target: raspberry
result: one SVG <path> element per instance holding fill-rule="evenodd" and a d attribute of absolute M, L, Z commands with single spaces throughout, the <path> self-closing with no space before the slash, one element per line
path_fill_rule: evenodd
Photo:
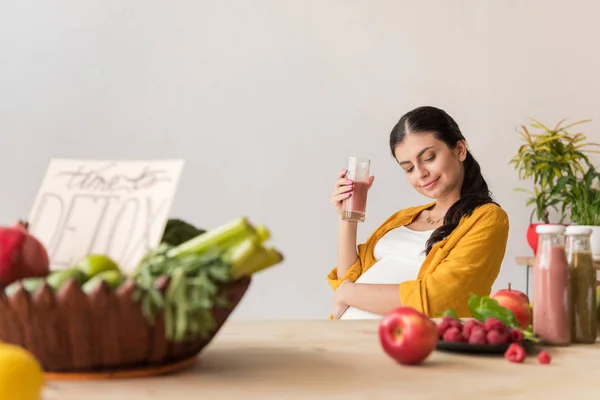
<path fill-rule="evenodd" d="M 450 322 L 449 320 L 443 319 L 437 326 L 438 334 L 440 338 L 442 338 L 445 332 L 451 327 Z"/>
<path fill-rule="evenodd" d="M 540 364 L 550 364 L 551 360 L 551 358 L 550 354 L 545 351 L 543 351 L 538 354 L 538 360 Z"/>
<path fill-rule="evenodd" d="M 473 327 L 478 326 L 482 326 L 482 324 L 478 321 L 474 319 L 468 319 L 463 325 L 463 335 L 467 340 L 470 335 L 473 328 Z"/>
<path fill-rule="evenodd" d="M 501 321 L 494 317 L 490 317 L 486 319 L 484 323 L 484 327 L 486 332 L 490 332 L 492 330 L 496 330 L 500 332 L 502 332 L 505 330 L 505 326 Z"/>
<path fill-rule="evenodd" d="M 473 344 L 486 344 L 486 334 L 483 328 L 481 327 L 473 327 L 468 338 L 468 343 Z"/>
<path fill-rule="evenodd" d="M 462 336 L 461 332 L 458 328 L 454 327 L 450 327 L 450 328 L 446 330 L 443 336 L 443 340 L 445 341 L 454 342 L 462 342 Z"/>
<path fill-rule="evenodd" d="M 516 329 L 511 329 L 510 334 L 510 340 L 515 343 L 521 343 L 524 341 L 524 337 L 522 332 L 520 330 Z"/>
<path fill-rule="evenodd" d="M 437 326 L 438 332 L 439 337 L 442 338 L 444 334 L 448 329 L 453 327 L 458 329 L 460 333 L 462 330 L 462 325 L 461 321 L 455 319 L 449 316 L 445 316 L 442 320 Z"/>
<path fill-rule="evenodd" d="M 503 344 L 508 342 L 509 340 L 509 336 L 507 333 L 498 331 L 499 330 L 491 330 L 486 334 L 487 343 L 494 345 Z"/>
<path fill-rule="evenodd" d="M 462 322 L 458 320 L 454 319 L 452 319 L 451 323 L 450 321 L 450 326 L 459 329 L 462 333 L 463 326 Z"/>
<path fill-rule="evenodd" d="M 522 346 L 516 343 L 511 343 L 506 351 L 505 350 L 504 357 L 509 361 L 515 363 L 521 363 L 525 360 L 526 356 L 526 352 Z"/>

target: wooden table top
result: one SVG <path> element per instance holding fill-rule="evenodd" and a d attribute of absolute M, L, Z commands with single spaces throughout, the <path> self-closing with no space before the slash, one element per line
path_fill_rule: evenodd
<path fill-rule="evenodd" d="M 50 382 L 44 400 L 94 400 L 117 399 L 138 400 L 175 399 L 179 400 L 216 399 L 385 399 L 389 398 L 448 399 L 489 399 L 574 398 L 581 399 L 598 398 L 600 391 L 600 341 L 593 345 L 573 345 L 566 347 L 548 349 L 553 356 L 552 365 L 541 365 L 533 355 L 522 364 L 511 364 L 501 356 L 474 356 L 436 351 L 420 366 L 401 366 L 392 360 L 381 350 L 377 333 L 378 322 L 373 320 L 312 320 L 314 321 L 228 322 L 200 356 L 198 364 L 191 369 L 167 376 L 126 380 L 75 382 Z"/>
<path fill-rule="evenodd" d="M 531 267 L 533 266 L 535 260 L 535 256 L 518 256 L 517 258 L 516 256 L 516 261 L 517 265 Z M 600 260 L 593 260 L 595 261 L 596 269 L 600 270 Z"/>

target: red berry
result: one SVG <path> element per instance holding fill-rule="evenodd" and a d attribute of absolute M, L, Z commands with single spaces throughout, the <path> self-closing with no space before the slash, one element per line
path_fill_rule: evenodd
<path fill-rule="evenodd" d="M 470 334 L 468 338 L 468 343 L 473 344 L 486 344 L 486 334 L 483 328 L 479 327 L 473 327 Z"/>
<path fill-rule="evenodd" d="M 478 321 L 474 319 L 468 319 L 463 325 L 463 335 L 467 340 L 471 333 L 472 328 L 476 326 L 482 326 L 482 324 Z"/>
<path fill-rule="evenodd" d="M 454 342 L 462 342 L 463 340 L 461 332 L 458 328 L 454 327 L 449 327 L 451 328 L 447 329 L 443 336 L 443 340 L 445 341 Z"/>
<path fill-rule="evenodd" d="M 484 327 L 486 332 L 490 332 L 492 330 L 496 330 L 500 332 L 502 332 L 505 330 L 505 326 L 501 321 L 494 317 L 490 317 L 486 319 L 484 323 Z"/>
<path fill-rule="evenodd" d="M 543 351 L 538 354 L 538 360 L 540 364 L 550 364 L 551 360 L 551 358 L 550 354 L 545 351 Z"/>
<path fill-rule="evenodd" d="M 442 338 L 445 332 L 451 327 L 450 325 L 450 321 L 443 319 L 437 326 L 438 334 L 440 338 Z"/>
<path fill-rule="evenodd" d="M 524 341 L 524 337 L 522 332 L 518 329 L 511 329 L 510 334 L 510 340 L 515 343 L 521 343 Z"/>
<path fill-rule="evenodd" d="M 454 319 L 452 319 L 451 323 L 450 321 L 450 326 L 459 329 L 462 333 L 463 326 L 462 322 L 458 320 Z"/>
<path fill-rule="evenodd" d="M 511 343 L 506 351 L 505 350 L 504 357 L 509 361 L 515 363 L 521 363 L 525 360 L 526 356 L 525 350 L 522 346 L 517 343 Z"/>
<path fill-rule="evenodd" d="M 501 332 L 497 330 L 491 330 L 486 334 L 487 343 L 494 345 L 503 344 L 508 342 L 509 341 L 509 337 L 505 332 Z"/>

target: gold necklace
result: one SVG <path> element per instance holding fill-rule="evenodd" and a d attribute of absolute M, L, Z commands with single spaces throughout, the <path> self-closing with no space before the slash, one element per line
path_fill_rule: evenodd
<path fill-rule="evenodd" d="M 426 210 L 428 211 L 428 215 L 426 219 L 426 222 L 431 225 L 434 225 L 440 222 L 444 217 L 442 216 L 435 220 L 431 218 L 431 212 L 430 210 Z"/>

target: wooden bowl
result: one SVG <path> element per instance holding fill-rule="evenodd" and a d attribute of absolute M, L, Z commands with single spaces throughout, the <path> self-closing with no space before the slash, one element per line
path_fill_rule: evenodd
<path fill-rule="evenodd" d="M 229 301 L 228 307 L 215 307 L 212 313 L 216 324 L 209 336 L 201 340 L 190 340 L 174 343 L 166 338 L 163 316 L 158 314 L 153 325 L 143 316 L 141 304 L 131 297 L 136 287 L 133 281 L 127 280 L 115 291 L 103 283 L 88 295 L 75 280 L 70 280 L 56 292 L 45 284 L 32 294 L 22 287 L 8 297 L 0 290 L 0 341 L 22 346 L 33 354 L 40 362 L 46 373 L 71 373 L 110 372 L 163 366 L 177 363 L 198 355 L 217 333 L 244 295 L 250 285 L 250 278 L 245 278 L 221 287 L 220 291 Z"/>

